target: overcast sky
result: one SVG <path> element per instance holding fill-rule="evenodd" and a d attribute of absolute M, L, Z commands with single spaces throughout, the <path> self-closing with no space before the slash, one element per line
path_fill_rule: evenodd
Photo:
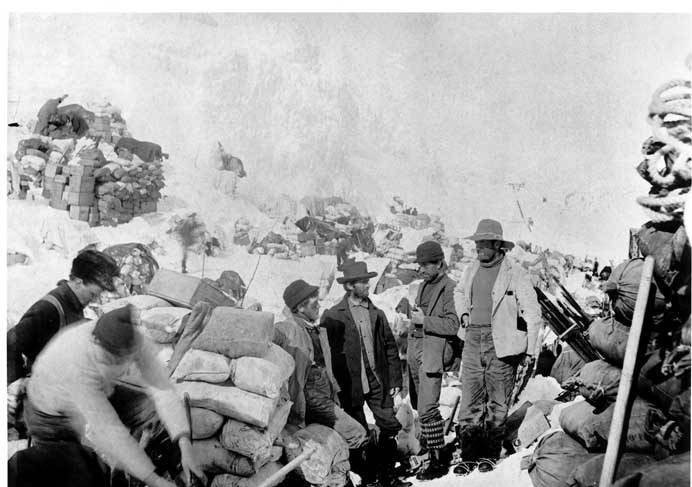
<path fill-rule="evenodd" d="M 692 27 L 689 15 L 617 14 L 287 14 L 47 15 L 25 14 L 11 16 L 9 35 L 9 119 L 33 118 L 45 99 L 67 93 L 74 102 L 107 98 L 121 108 L 135 137 L 160 142 L 180 171 L 218 140 L 244 161 L 250 177 L 244 184 L 294 196 L 341 193 L 376 213 L 396 194 L 423 210 L 440 213 L 454 237 L 472 233 L 479 218 L 494 217 L 504 222 L 507 239 L 524 239 L 569 252 L 599 254 L 603 259 L 627 256 L 627 229 L 647 219 L 633 199 L 649 190 L 635 172 L 642 142 L 650 133 L 645 118 L 653 90 L 671 78 L 691 76 L 687 67 Z M 536 225 L 530 234 L 521 221 L 517 202 Z M 516 193 L 508 183 L 524 184 Z"/>

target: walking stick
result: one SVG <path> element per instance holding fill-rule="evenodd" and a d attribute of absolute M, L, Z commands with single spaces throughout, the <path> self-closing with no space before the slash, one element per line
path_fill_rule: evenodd
<path fill-rule="evenodd" d="M 451 428 L 454 423 L 454 419 L 456 415 L 460 401 L 460 396 L 457 396 L 455 400 L 454 405 L 452 409 L 451 414 L 447 421 L 444 431 L 445 436 L 446 435 L 450 432 Z"/>
<path fill-rule="evenodd" d="M 259 485 L 256 487 L 269 487 L 273 485 L 282 478 L 295 469 L 306 460 L 314 453 L 315 449 L 309 446 L 306 446 L 305 450 L 298 456 L 279 470 L 266 479 Z"/>
<path fill-rule="evenodd" d="M 599 487 L 610 487 L 614 481 L 619 459 L 621 437 L 629 422 L 629 414 L 628 407 L 637 357 L 652 277 L 654 265 L 654 260 L 652 256 L 647 256 L 643 268 L 631 326 L 627 343 L 621 377 L 606 449 L 600 480 Z"/>

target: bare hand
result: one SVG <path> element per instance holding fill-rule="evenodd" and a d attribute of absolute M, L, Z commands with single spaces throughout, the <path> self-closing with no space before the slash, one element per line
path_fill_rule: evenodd
<path fill-rule="evenodd" d="M 25 394 L 26 386 L 26 378 L 20 378 L 8 386 L 7 391 L 8 411 L 8 415 L 13 416 L 16 414 L 18 408 L 22 401 Z"/>
<path fill-rule="evenodd" d="M 205 475 L 198 462 L 194 454 L 190 440 L 186 437 L 182 437 L 179 441 L 179 445 L 181 453 L 181 463 L 186 481 L 190 486 L 191 473 L 201 480 L 204 485 L 207 483 Z"/>
<path fill-rule="evenodd" d="M 413 311 L 412 310 L 411 321 L 414 325 L 420 325 L 424 324 L 424 320 L 425 316 L 424 313 L 420 310 L 417 309 Z"/>
<path fill-rule="evenodd" d="M 400 392 L 401 388 L 399 387 L 395 387 L 391 389 L 390 389 L 389 393 L 391 397 L 394 397 Z"/>

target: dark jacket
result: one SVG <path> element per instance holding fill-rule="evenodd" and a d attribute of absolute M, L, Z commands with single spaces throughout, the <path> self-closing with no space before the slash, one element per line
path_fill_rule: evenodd
<path fill-rule="evenodd" d="M 20 378 L 27 376 L 36 357 L 60 328 L 60 314 L 54 305 L 44 300 L 39 300 L 31 306 L 14 327 L 7 332 L 7 380 L 8 385 Z M 84 319 L 83 311 L 84 307 L 70 288 L 67 283 L 63 283 L 48 293 L 56 298 L 61 304 L 65 317 L 65 323 L 68 325 Z M 27 358 L 28 364 L 25 365 L 22 355 Z"/>
<path fill-rule="evenodd" d="M 436 283 L 432 284 L 431 298 L 426 309 L 421 310 L 425 313 L 424 323 L 422 328 L 423 334 L 423 352 L 422 367 L 426 373 L 440 373 L 445 369 L 445 365 L 449 366 L 454 356 L 454 342 L 458 340 L 456 336 L 459 329 L 459 319 L 455 308 L 454 291 L 456 282 L 445 275 Z M 425 283 L 420 286 L 415 306 L 420 306 L 421 296 Z"/>
<path fill-rule="evenodd" d="M 348 304 L 347 295 L 343 300 L 323 314 L 321 325 L 326 328 L 332 356 L 332 364 L 333 372 L 341 390 L 339 396 L 341 406 L 345 409 L 360 407 L 364 404 L 364 395 L 361 382 L 361 349 L 360 336 Z M 383 396 L 383 407 L 388 402 L 394 401 L 388 393 L 391 388 L 402 386 L 401 366 L 395 341 L 384 312 L 374 306 L 372 302 L 368 300 L 370 319 L 373 331 L 375 362 L 375 372 L 382 382 L 382 386 L 385 392 Z"/>

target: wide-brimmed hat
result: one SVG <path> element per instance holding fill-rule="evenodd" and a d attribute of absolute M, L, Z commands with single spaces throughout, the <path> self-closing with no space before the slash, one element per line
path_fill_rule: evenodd
<path fill-rule="evenodd" d="M 283 294 L 284 302 L 291 310 L 313 295 L 319 293 L 319 287 L 308 284 L 305 280 L 300 279 L 295 281 L 294 281 L 288 285 Z"/>
<path fill-rule="evenodd" d="M 503 230 L 500 222 L 490 219 L 484 219 L 479 222 L 475 233 L 472 235 L 464 238 L 473 241 L 489 240 L 494 241 L 500 241 L 503 243 L 502 247 L 508 250 L 512 249 L 514 247 L 514 243 L 503 239 Z"/>
<path fill-rule="evenodd" d="M 373 278 L 373 277 L 377 276 L 377 272 L 368 272 L 367 265 L 365 262 L 352 262 L 354 263 L 344 264 L 342 268 L 343 270 L 343 276 L 336 279 L 339 284 Z"/>

